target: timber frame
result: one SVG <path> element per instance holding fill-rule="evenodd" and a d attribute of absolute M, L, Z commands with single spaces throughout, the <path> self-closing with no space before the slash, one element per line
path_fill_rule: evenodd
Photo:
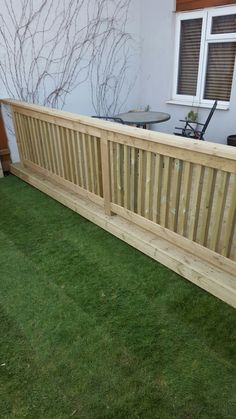
<path fill-rule="evenodd" d="M 3 100 L 11 106 L 21 163 L 11 165 L 11 172 L 22 179 L 83 216 L 217 297 L 236 308 L 236 150 L 232 147 L 192 140 L 130 127 L 11 100 Z"/>

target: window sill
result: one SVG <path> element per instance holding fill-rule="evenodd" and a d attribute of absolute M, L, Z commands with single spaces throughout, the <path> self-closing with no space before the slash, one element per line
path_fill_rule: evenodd
<path fill-rule="evenodd" d="M 211 109 L 212 107 L 212 105 L 205 104 L 201 103 L 195 103 L 184 101 L 172 100 L 170 100 L 165 103 L 175 105 L 180 105 L 189 107 L 194 108 L 200 108 Z M 223 111 L 229 110 L 229 104 L 225 105 L 217 105 L 217 110 L 225 110 Z"/>

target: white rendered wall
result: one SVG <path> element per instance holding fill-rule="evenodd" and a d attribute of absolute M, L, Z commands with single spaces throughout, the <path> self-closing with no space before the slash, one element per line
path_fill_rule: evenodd
<path fill-rule="evenodd" d="M 131 66 L 127 73 L 127 81 L 133 83 L 134 79 L 136 82 L 134 87 L 130 93 L 124 105 L 125 110 L 126 110 L 136 107 L 139 100 L 140 73 L 140 61 L 141 57 L 140 50 L 140 0 L 131 0 L 131 3 L 127 22 L 126 31 L 131 35 L 134 40 L 134 46 L 131 61 Z M 65 111 L 69 111 L 83 115 L 94 115 L 96 113 L 92 105 L 90 80 L 88 80 L 76 88 L 67 96 L 64 108 Z M 7 132 L 8 135 L 12 161 L 15 162 L 19 160 L 18 152 L 15 138 L 10 127 L 11 123 L 6 107 L 3 106 L 3 115 Z M 10 96 L 0 79 L 0 98 L 6 98 Z M 19 0 L 13 0 L 13 4 L 15 4 L 16 10 L 15 8 L 16 13 L 20 13 L 19 6 Z M 120 95 L 119 102 L 123 103 L 127 91 L 123 91 Z M 31 59 L 30 51 L 27 51 L 27 58 L 26 56 L 27 63 Z M 41 0 L 34 0 L 35 7 L 41 4 Z M 0 58 L 4 57 L 3 48 L 0 52 Z M 13 83 L 9 87 L 14 91 Z M 81 13 L 81 21 L 83 22 L 83 16 Z M 85 14 L 87 9 L 82 9 Z M 95 5 L 98 0 L 94 0 Z M 84 20 L 86 23 L 86 14 Z M 4 13 L 3 9 L 0 13 Z M 58 31 L 60 31 L 60 27 L 58 27 Z M 11 23 L 9 20 L 9 26 Z"/>
<path fill-rule="evenodd" d="M 145 105 L 149 104 L 152 110 L 157 110 L 169 113 L 171 117 L 170 121 L 151 127 L 155 130 L 172 133 L 175 126 L 179 126 L 178 119 L 184 119 L 190 107 L 179 105 L 167 104 L 166 102 L 172 99 L 173 74 L 174 56 L 175 30 L 175 0 L 149 0 L 147 1 L 141 0 L 141 27 L 142 49 L 142 55 L 141 59 L 142 67 L 141 81 L 140 104 Z M 236 133 L 236 70 L 235 73 L 229 110 L 217 110 L 208 128 L 205 138 L 209 141 L 225 143 L 228 135 Z M 198 108 L 199 122 L 205 122 L 209 109 Z"/>
<path fill-rule="evenodd" d="M 129 73 L 130 80 L 138 79 L 133 90 L 130 94 L 123 110 L 126 111 L 130 109 L 144 107 L 149 104 L 152 110 L 157 110 L 169 113 L 171 117 L 170 121 L 160 124 L 152 126 L 152 129 L 164 132 L 173 133 L 175 125 L 179 125 L 178 120 L 184 118 L 190 108 L 182 105 L 175 105 L 166 103 L 172 98 L 173 71 L 174 59 L 175 25 L 175 0 L 132 0 L 127 25 L 127 31 L 130 32 L 136 41 L 136 45 L 134 52 L 132 72 Z M 228 135 L 236 133 L 236 77 L 234 77 L 230 109 L 226 111 L 220 110 L 216 111 L 207 132 L 206 139 L 210 141 L 225 143 Z M 90 82 L 86 82 L 78 86 L 67 98 L 64 109 L 79 114 L 94 115 L 94 110 L 92 106 L 90 86 Z M 10 142 L 11 152 L 14 162 L 18 158 L 17 153 L 17 149 L 14 138 L 11 135 Z M 204 122 L 210 109 L 203 109 L 198 109 L 200 121 Z M 4 87 L 0 82 L 0 97 L 9 97 Z M 17 6 L 19 0 L 14 0 Z"/>

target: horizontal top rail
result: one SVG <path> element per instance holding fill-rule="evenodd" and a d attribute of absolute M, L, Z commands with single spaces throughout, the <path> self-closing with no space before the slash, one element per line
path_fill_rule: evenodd
<path fill-rule="evenodd" d="M 130 126 L 119 124 L 90 117 L 41 106 L 27 103 L 12 99 L 1 99 L 1 103 L 5 105 L 12 106 L 15 111 L 20 111 L 27 114 L 30 114 L 36 118 L 45 118 L 53 123 L 58 123 L 59 118 L 63 124 L 63 121 L 72 128 L 76 129 L 76 125 L 80 124 L 94 130 L 93 135 L 99 136 L 99 130 L 111 132 L 112 136 L 109 138 L 111 141 L 118 142 L 158 153 L 166 154 L 172 157 L 195 162 L 211 167 L 215 167 L 232 173 L 236 173 L 236 148 L 224 145 L 179 137 L 169 134 L 146 130 Z"/>

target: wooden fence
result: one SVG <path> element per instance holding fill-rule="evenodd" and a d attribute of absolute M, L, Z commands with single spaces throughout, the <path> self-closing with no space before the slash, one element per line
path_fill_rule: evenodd
<path fill-rule="evenodd" d="M 11 100 L 1 101 L 11 106 L 19 152 L 22 165 L 46 176 L 102 207 L 107 215 L 116 214 L 165 239 L 213 264 L 231 274 L 235 275 L 236 245 L 236 150 L 232 147 L 167 135 L 80 116 Z"/>

